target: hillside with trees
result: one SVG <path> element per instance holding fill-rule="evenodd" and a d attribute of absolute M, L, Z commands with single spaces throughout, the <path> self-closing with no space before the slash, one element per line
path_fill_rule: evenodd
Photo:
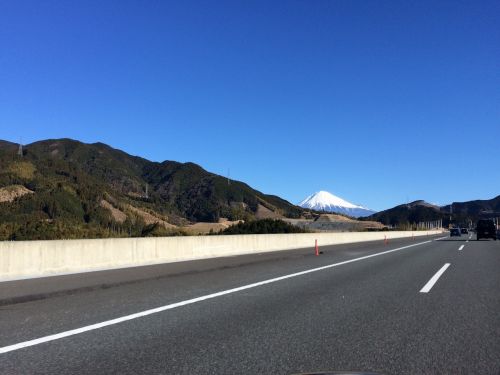
<path fill-rule="evenodd" d="M 391 227 L 403 229 L 411 228 L 415 224 L 423 222 L 430 222 L 445 219 L 445 215 L 441 212 L 440 207 L 430 204 L 422 200 L 418 200 L 407 204 L 402 204 L 386 210 L 378 212 L 365 218 L 361 218 L 361 220 L 369 220 L 381 222 L 383 224 Z"/>
<path fill-rule="evenodd" d="M 0 240 L 121 237 L 159 235 L 183 235 L 182 226 L 196 222 L 217 222 L 223 218 L 230 221 L 243 220 L 247 221 L 259 218 L 259 212 L 267 212 L 277 217 L 298 218 L 303 214 L 304 210 L 276 196 L 263 194 L 244 183 L 226 178 L 209 172 L 194 163 L 181 163 L 173 161 L 155 162 L 131 155 L 101 143 L 87 144 L 69 139 L 43 140 L 24 146 L 20 152 L 18 145 L 7 141 L 0 141 Z"/>
<path fill-rule="evenodd" d="M 474 223 L 479 219 L 500 217 L 500 195 L 490 200 L 477 200 L 462 202 L 457 202 L 441 207 L 430 204 L 422 200 L 415 201 L 407 204 L 403 204 L 377 213 L 361 220 L 374 220 L 393 227 L 404 228 L 410 227 L 414 224 L 424 222 L 429 222 L 437 220 L 442 220 L 443 226 L 447 227 L 450 225 L 467 226 Z"/>

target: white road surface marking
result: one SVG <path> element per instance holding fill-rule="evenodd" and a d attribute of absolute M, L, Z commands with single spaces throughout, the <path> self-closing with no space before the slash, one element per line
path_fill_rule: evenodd
<path fill-rule="evenodd" d="M 463 249 L 465 245 L 461 245 L 458 250 L 460 251 L 463 250 Z"/>
<path fill-rule="evenodd" d="M 0 347 L 0 354 L 18 350 L 24 348 L 83 333 L 99 329 L 108 326 L 143 317 L 165 311 L 226 295 L 272 283 L 335 267 L 379 256 L 433 242 L 430 240 L 413 244 L 397 248 L 332 264 L 274 278 L 218 292 L 155 308 L 90 325 L 75 329 L 70 330 L 15 344 L 3 347 Z"/>
<path fill-rule="evenodd" d="M 441 276 L 446 270 L 450 265 L 450 263 L 446 263 L 425 285 L 420 291 L 420 293 L 428 293 Z"/>
<path fill-rule="evenodd" d="M 449 238 L 449 236 L 444 236 L 446 237 L 441 237 L 434 240 L 435 241 L 443 240 L 444 239 Z"/>

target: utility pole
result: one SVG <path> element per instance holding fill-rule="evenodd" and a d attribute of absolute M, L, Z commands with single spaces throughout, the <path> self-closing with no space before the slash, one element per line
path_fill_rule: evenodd
<path fill-rule="evenodd" d="M 19 143 L 18 152 L 17 151 L 18 156 L 23 157 L 23 147 L 21 143 Z"/>

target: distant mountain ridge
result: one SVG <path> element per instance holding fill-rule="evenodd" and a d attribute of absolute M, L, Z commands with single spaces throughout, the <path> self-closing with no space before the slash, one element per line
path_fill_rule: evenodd
<path fill-rule="evenodd" d="M 496 217 L 500 217 L 500 195 L 499 195 L 491 199 L 483 200 L 475 200 L 463 202 L 453 202 L 452 204 L 443 206 L 439 209 L 446 215 L 452 214 L 460 220 L 468 218 L 475 220 L 481 218 Z"/>
<path fill-rule="evenodd" d="M 320 211 L 338 213 L 354 217 L 361 217 L 370 216 L 376 212 L 365 207 L 353 204 L 345 200 L 326 191 L 319 191 L 309 196 L 298 204 L 299 207 Z"/>
<path fill-rule="evenodd" d="M 378 212 L 370 216 L 366 217 L 366 219 L 371 220 L 378 221 L 386 225 L 395 226 L 411 223 L 439 220 L 444 218 L 444 216 L 441 212 L 439 207 L 431 204 L 423 200 L 418 200 L 413 202 L 399 205 L 389 209 Z"/>
<path fill-rule="evenodd" d="M 414 223 L 438 220 L 443 220 L 443 224 L 446 228 L 449 224 L 456 225 L 467 225 L 472 221 L 474 225 L 474 222 L 481 218 L 496 217 L 500 217 L 500 195 L 489 200 L 476 200 L 464 202 L 456 202 L 442 207 L 431 204 L 423 200 L 418 200 L 406 204 L 402 204 L 386 210 L 378 212 L 366 218 L 366 219 L 378 221 L 386 225 L 398 226 L 403 224 Z"/>
<path fill-rule="evenodd" d="M 10 238 L 13 233 L 17 233 L 17 238 L 33 239 L 35 234 L 44 232 L 43 238 L 57 238 L 62 235 L 68 238 L 116 235 L 142 235 L 146 227 L 157 219 L 166 229 L 190 222 L 217 222 L 223 218 L 234 220 L 257 218 L 261 215 L 296 218 L 301 216 L 304 210 L 277 196 L 264 194 L 239 181 L 231 180 L 207 171 L 193 163 L 181 163 L 173 161 L 153 162 L 137 156 L 133 156 L 102 143 L 87 144 L 69 139 L 50 139 L 32 143 L 23 147 L 23 157 L 17 155 L 18 144 L 0 140 L 0 188 L 16 192 L 3 195 L 7 197 L 16 196 L 15 200 L 0 203 L 0 239 Z M 34 193 L 18 196 L 28 190 Z"/>

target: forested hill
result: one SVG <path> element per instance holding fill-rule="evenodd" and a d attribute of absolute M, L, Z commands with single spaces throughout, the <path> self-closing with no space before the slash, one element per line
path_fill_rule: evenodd
<path fill-rule="evenodd" d="M 440 211 L 440 207 L 430 204 L 422 200 L 418 200 L 407 204 L 402 204 L 386 210 L 378 212 L 366 218 L 368 220 L 378 221 L 384 224 L 398 227 L 410 224 L 429 221 L 440 220 L 445 218 L 445 215 Z"/>
<path fill-rule="evenodd" d="M 54 139 L 41 141 L 23 146 L 21 155 L 17 144 L 0 140 L 0 239 L 79 238 L 117 236 L 134 236 L 147 235 L 160 229 L 161 234 L 175 233 L 180 226 L 190 222 L 216 222 L 223 217 L 229 220 L 249 219 L 263 217 L 300 217 L 304 210 L 276 196 L 263 194 L 244 183 L 236 181 L 208 172 L 195 163 L 181 163 L 173 161 L 154 162 L 120 151 L 102 143 L 87 144 L 69 139 Z"/>
<path fill-rule="evenodd" d="M 387 225 L 400 226 L 413 223 L 434 221 L 437 220 L 442 220 L 444 226 L 452 225 L 467 226 L 472 222 L 473 224 L 479 219 L 500 217 L 500 196 L 487 200 L 477 200 L 462 202 L 454 202 L 453 204 L 440 207 L 420 200 L 406 204 L 399 205 L 390 209 L 378 212 L 365 219 L 370 220 L 375 220 Z"/>

